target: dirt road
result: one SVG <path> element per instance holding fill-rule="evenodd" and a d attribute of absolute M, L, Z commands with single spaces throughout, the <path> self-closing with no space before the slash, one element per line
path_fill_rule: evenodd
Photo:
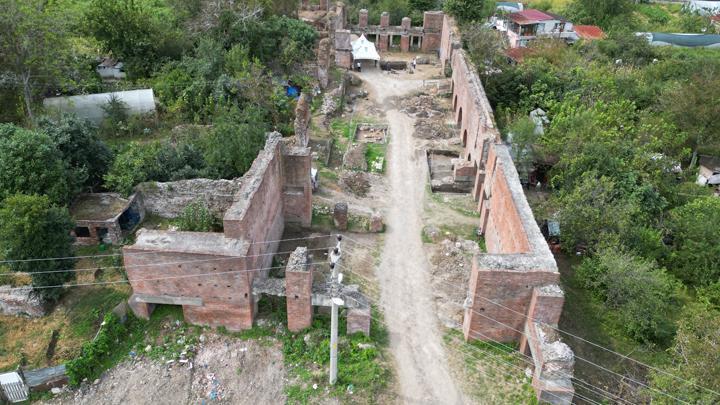
<path fill-rule="evenodd" d="M 460 404 L 465 403 L 462 393 L 450 374 L 432 298 L 430 278 L 430 265 L 423 249 L 421 237 L 423 205 L 426 182 L 426 169 L 424 153 L 415 147 L 413 136 L 414 119 L 399 112 L 395 103 L 397 98 L 421 89 L 422 82 L 403 75 L 399 76 L 383 74 L 378 71 L 369 71 L 361 76 L 371 89 L 370 95 L 378 105 L 383 106 L 389 126 L 390 140 L 388 164 L 389 191 L 386 197 L 387 208 L 387 229 L 381 262 L 378 272 L 381 294 L 381 302 L 390 334 L 390 347 L 396 362 L 401 395 L 400 402 L 411 404 Z"/>

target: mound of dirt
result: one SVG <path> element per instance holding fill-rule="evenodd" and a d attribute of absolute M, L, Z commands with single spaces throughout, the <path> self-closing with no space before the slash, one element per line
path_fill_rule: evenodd
<path fill-rule="evenodd" d="M 367 173 L 363 172 L 348 171 L 342 174 L 340 178 L 339 184 L 345 191 L 350 192 L 360 197 L 365 197 L 370 189 L 370 181 Z"/>
<path fill-rule="evenodd" d="M 414 137 L 422 139 L 451 139 L 454 135 L 453 131 L 445 124 L 441 120 L 425 119 L 417 119 L 415 126 L 415 131 L 413 134 Z"/>

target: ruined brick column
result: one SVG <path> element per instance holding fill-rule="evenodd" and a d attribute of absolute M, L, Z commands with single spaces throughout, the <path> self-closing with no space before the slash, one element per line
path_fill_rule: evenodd
<path fill-rule="evenodd" d="M 411 19 L 408 17 L 404 17 L 401 21 L 401 28 L 406 31 L 410 30 L 411 26 Z"/>
<path fill-rule="evenodd" d="M 389 38 L 388 34 L 379 34 L 378 37 L 378 47 L 377 49 L 381 52 L 387 52 L 387 51 L 389 47 Z"/>
<path fill-rule="evenodd" d="M 390 20 L 390 16 L 388 12 L 382 12 L 380 19 L 380 26 L 381 28 L 385 28 L 389 27 Z"/>
<path fill-rule="evenodd" d="M 288 323 L 288 328 L 290 331 L 297 332 L 311 326 L 312 320 L 312 290 L 313 268 L 308 257 L 307 247 L 299 247 L 290 255 L 286 269 L 286 295 Z"/>
<path fill-rule="evenodd" d="M 358 25 L 361 30 L 367 28 L 368 24 L 368 10 L 366 9 L 361 9 L 359 12 L 359 23 Z"/>
<path fill-rule="evenodd" d="M 365 336 L 369 336 L 370 332 L 371 317 L 371 313 L 369 308 L 353 308 L 347 310 L 347 335 L 351 335 L 355 333 L 360 332 L 364 334 Z"/>
<path fill-rule="evenodd" d="M 307 93 L 303 93 L 298 101 L 295 111 L 296 115 L 294 123 L 295 136 L 297 141 L 297 146 L 302 147 L 307 147 L 309 140 L 308 129 L 310 118 L 310 97 Z"/>
<path fill-rule="evenodd" d="M 401 35 L 400 44 L 401 53 L 402 52 L 409 52 L 410 46 L 410 38 L 408 34 L 405 33 Z"/>
<path fill-rule="evenodd" d="M 348 229 L 348 204 L 344 202 L 340 202 L 335 205 L 333 213 L 333 219 L 335 227 L 339 230 L 343 230 L 343 231 Z"/>
<path fill-rule="evenodd" d="M 332 46 L 332 40 L 329 38 L 324 38 L 319 41 L 317 53 L 318 69 L 317 75 L 321 89 L 326 89 L 329 82 L 329 70 L 331 63 L 335 59 L 334 54 L 334 50 Z"/>
<path fill-rule="evenodd" d="M 528 310 L 527 319 L 528 322 L 538 322 L 554 326 L 558 325 L 564 302 L 564 294 L 561 288 L 557 285 L 547 285 L 549 286 L 538 287 L 534 288 Z M 519 352 L 527 354 L 529 353 L 527 334 L 522 334 L 520 341 Z"/>
<path fill-rule="evenodd" d="M 319 2 L 319 6 L 320 10 L 328 11 L 328 0 L 320 0 Z"/>

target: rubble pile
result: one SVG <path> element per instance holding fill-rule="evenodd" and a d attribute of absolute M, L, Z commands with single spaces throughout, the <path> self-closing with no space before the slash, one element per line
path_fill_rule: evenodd
<path fill-rule="evenodd" d="M 346 152 L 343 157 L 343 167 L 350 170 L 367 171 L 368 167 L 366 157 L 366 143 L 358 143 L 350 146 Z"/>
<path fill-rule="evenodd" d="M 419 118 L 415 123 L 415 128 L 414 137 L 422 139 L 449 139 L 453 137 L 454 133 L 452 129 L 442 121 L 438 120 Z"/>
<path fill-rule="evenodd" d="M 370 189 L 370 181 L 367 173 L 363 172 L 348 171 L 341 175 L 339 183 L 344 190 L 352 193 L 360 197 L 365 197 Z"/>
<path fill-rule="evenodd" d="M 401 111 L 412 117 L 420 118 L 441 117 L 446 113 L 445 109 L 438 102 L 434 96 L 425 94 L 421 94 L 414 97 L 403 99 L 401 102 Z"/>

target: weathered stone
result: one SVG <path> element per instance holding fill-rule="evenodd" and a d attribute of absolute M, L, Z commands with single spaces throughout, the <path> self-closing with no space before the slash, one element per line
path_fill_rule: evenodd
<path fill-rule="evenodd" d="M 363 333 L 365 336 L 369 336 L 370 332 L 370 328 L 371 318 L 370 309 L 366 308 L 358 309 L 354 308 L 347 311 L 347 334 L 350 335 L 359 332 Z"/>
<path fill-rule="evenodd" d="M 370 219 L 369 231 L 373 233 L 379 233 L 384 231 L 385 224 L 382 215 L 378 212 L 373 212 Z"/>
<path fill-rule="evenodd" d="M 338 202 L 340 203 L 336 203 L 333 212 L 333 221 L 336 228 L 343 231 L 348 229 L 348 204 L 343 202 Z"/>
<path fill-rule="evenodd" d="M 44 316 L 46 312 L 44 304 L 40 296 L 35 293 L 31 287 L 13 287 L 9 285 L 0 286 L 0 313 L 7 315 L 22 315 L 34 317 L 39 317 Z"/>
<path fill-rule="evenodd" d="M 311 326 L 312 322 L 312 292 L 313 268 L 308 256 L 308 250 L 304 247 L 298 247 L 289 257 L 285 275 L 288 324 L 289 331 L 297 332 Z"/>
<path fill-rule="evenodd" d="M 112 313 L 116 315 L 122 324 L 124 324 L 127 320 L 128 306 L 126 302 L 122 301 L 117 305 L 113 308 Z"/>
<path fill-rule="evenodd" d="M 294 122 L 294 126 L 296 141 L 296 146 L 304 148 L 308 146 L 309 138 L 308 129 L 311 116 L 310 111 L 310 95 L 303 93 L 297 103 L 295 113 L 296 117 Z"/>
<path fill-rule="evenodd" d="M 144 206 L 147 213 L 166 218 L 175 218 L 179 216 L 188 204 L 197 201 L 201 201 L 205 203 L 210 211 L 221 217 L 234 201 L 234 197 L 242 185 L 242 178 L 229 180 L 194 179 L 163 183 L 161 182 L 149 182 L 138 185 L 136 189 L 142 197 Z"/>

